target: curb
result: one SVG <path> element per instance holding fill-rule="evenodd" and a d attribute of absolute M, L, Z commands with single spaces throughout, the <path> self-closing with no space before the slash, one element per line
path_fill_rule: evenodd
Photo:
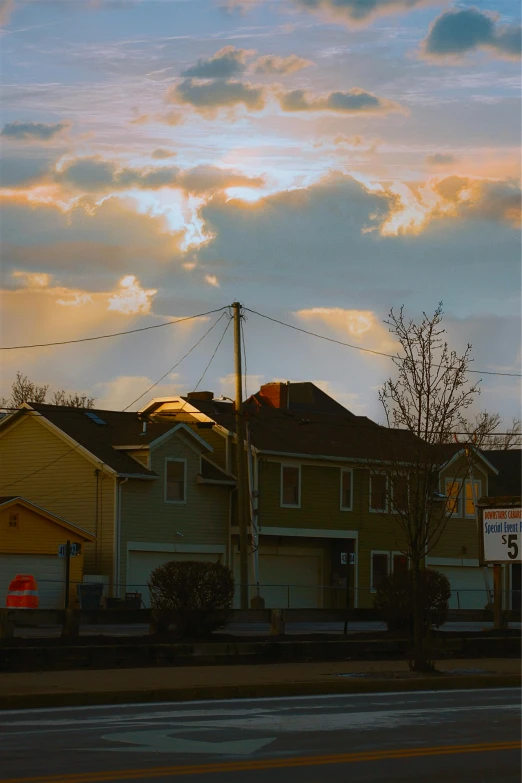
<path fill-rule="evenodd" d="M 313 681 L 236 685 L 190 687 L 165 689 L 55 693 L 0 695 L 0 710 L 28 709 L 133 704 L 153 702 L 176 702 L 208 700 L 282 698 L 297 696 L 311 696 L 374 693 L 403 692 L 493 688 L 521 687 L 522 675 L 504 674 L 485 675 L 425 677 L 411 680 L 356 680 L 349 678 L 324 681 Z"/>

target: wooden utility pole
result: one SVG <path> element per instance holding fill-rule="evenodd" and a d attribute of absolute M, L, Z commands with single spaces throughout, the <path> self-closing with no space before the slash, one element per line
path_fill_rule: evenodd
<path fill-rule="evenodd" d="M 247 478 L 245 460 L 245 430 L 243 416 L 241 343 L 241 306 L 239 302 L 234 302 L 232 306 L 234 317 L 234 342 L 235 364 L 235 410 L 237 445 L 237 502 L 240 548 L 240 589 L 241 609 L 248 609 L 249 604 L 248 573 L 248 546 L 246 478 Z"/>

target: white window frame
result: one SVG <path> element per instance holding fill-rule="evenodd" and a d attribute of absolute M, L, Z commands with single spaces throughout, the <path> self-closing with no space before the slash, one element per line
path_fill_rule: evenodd
<path fill-rule="evenodd" d="M 472 486 L 472 479 L 466 479 L 464 487 L 463 498 L 463 514 L 466 519 L 476 519 L 476 508 L 474 513 L 470 514 L 466 513 L 466 486 Z M 473 482 L 474 484 L 478 485 L 477 495 L 477 499 L 481 498 L 482 488 L 482 483 L 481 479 L 474 479 Z M 473 500 L 473 494 L 471 499 Z"/>
<path fill-rule="evenodd" d="M 462 518 L 463 514 L 465 497 L 464 499 L 463 494 L 463 483 L 462 479 L 458 479 L 451 477 L 446 477 L 444 480 L 444 489 L 443 493 L 446 497 L 448 502 L 450 499 L 450 497 L 447 493 L 447 486 L 455 484 L 459 486 L 460 488 L 457 498 L 458 505 L 457 507 L 457 511 L 449 515 L 449 518 Z"/>
<path fill-rule="evenodd" d="M 301 497 L 302 475 L 302 467 L 299 463 L 298 465 L 289 463 L 281 463 L 280 476 L 280 507 L 287 508 L 301 508 Z M 283 502 L 283 476 L 285 467 L 286 468 L 298 469 L 298 504 L 289 504 Z"/>
<path fill-rule="evenodd" d="M 340 468 L 340 511 L 353 511 L 353 469 L 349 468 Z M 343 505 L 343 478 L 344 474 L 350 474 L 350 506 Z"/>
<path fill-rule="evenodd" d="M 388 500 L 389 484 L 389 477 L 386 472 L 382 471 L 383 472 L 377 472 L 370 474 L 369 487 L 369 512 L 375 514 L 388 513 L 389 504 Z M 381 475 L 385 477 L 385 492 L 386 496 L 385 503 L 385 507 L 380 509 L 372 508 L 372 482 L 373 478 L 378 475 Z"/>
<path fill-rule="evenodd" d="M 389 502 L 389 507 L 390 513 L 396 514 L 405 513 L 405 509 L 397 509 L 393 501 L 394 495 L 394 482 L 397 477 L 405 478 L 407 483 L 407 491 L 408 503 L 409 505 L 410 491 L 410 479 L 409 474 L 399 474 L 394 476 L 390 476 L 388 480 L 390 485 Z"/>
<path fill-rule="evenodd" d="M 390 552 L 386 550 L 370 550 L 370 593 L 376 593 L 378 588 L 373 586 L 373 555 L 385 555 L 387 559 L 387 567 L 386 574 L 389 575 L 390 573 Z"/>
<path fill-rule="evenodd" d="M 164 502 L 170 504 L 183 505 L 187 503 L 188 486 L 187 477 L 187 458 L 176 458 L 168 457 L 165 458 L 164 479 Z M 184 463 L 184 475 L 183 479 L 184 485 L 184 496 L 183 500 L 171 499 L 167 498 L 168 478 L 167 474 L 168 470 L 168 464 L 173 462 Z"/>

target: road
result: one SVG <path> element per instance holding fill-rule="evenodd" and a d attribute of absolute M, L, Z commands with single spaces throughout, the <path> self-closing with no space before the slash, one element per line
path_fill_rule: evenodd
<path fill-rule="evenodd" d="M 520 692 L 516 689 L 453 691 L 223 701 L 15 711 L 0 715 L 0 783 L 30 779 L 34 783 L 88 783 L 96 781 L 187 781 L 205 783 L 360 783 L 521 783 L 520 733 Z"/>

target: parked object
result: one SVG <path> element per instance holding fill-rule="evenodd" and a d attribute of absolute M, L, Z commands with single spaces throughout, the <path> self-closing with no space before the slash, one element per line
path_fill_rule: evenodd
<path fill-rule="evenodd" d="M 10 582 L 6 602 L 6 608 L 29 609 L 37 609 L 39 605 L 38 589 L 37 583 L 33 575 L 29 575 L 19 574 Z"/>
<path fill-rule="evenodd" d="M 81 609 L 92 611 L 100 609 L 100 605 L 104 587 L 104 585 L 100 583 L 82 583 L 77 585 L 78 598 Z"/>

